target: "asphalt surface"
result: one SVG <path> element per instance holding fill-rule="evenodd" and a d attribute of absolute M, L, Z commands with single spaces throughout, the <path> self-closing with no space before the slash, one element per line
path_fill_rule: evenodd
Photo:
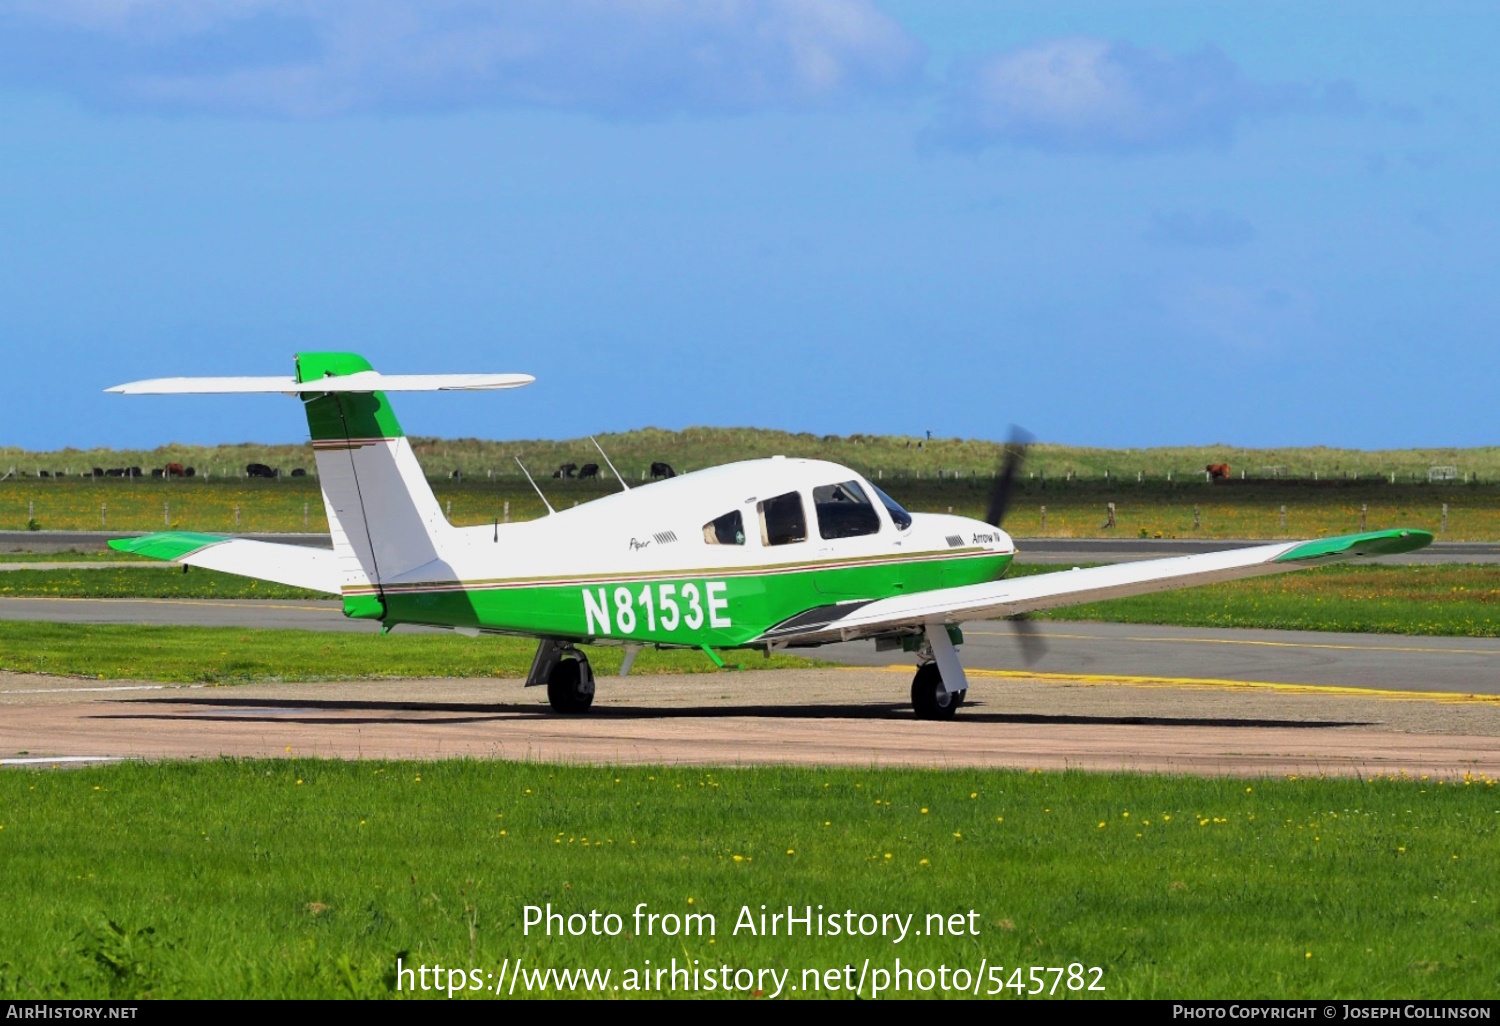
<path fill-rule="evenodd" d="M 1313 689 L 1067 684 L 1021 679 L 988 679 L 951 722 L 918 722 L 905 701 L 905 673 L 880 669 L 837 668 L 601 679 L 592 711 L 586 716 L 553 715 L 539 689 L 525 690 L 519 680 L 463 679 L 287 683 L 212 687 L 0 673 L 0 765 L 35 771 L 125 758 L 176 759 L 214 757 L 388 759 L 495 758 L 600 763 L 731 765 L 773 764 L 1122 770 L 1215 775 L 1342 775 L 1491 780 L 1500 776 L 1500 701 L 1490 698 L 1423 700 Z"/>
<path fill-rule="evenodd" d="M 1183 555 L 1268 544 L 1271 540 L 1217 539 L 1100 539 L 1016 538 L 1021 563 L 1111 563 Z M 139 536 L 142 532 L 0 531 L 0 553 L 106 550 L 108 539 Z M 1405 556 L 1385 557 L 1382 562 L 1422 564 L 1447 563 L 1500 564 L 1500 542 L 1437 542 L 1425 549 Z M 326 548 L 332 546 L 328 534 L 290 533 L 286 534 L 247 534 L 239 536 L 251 539 Z"/>
<path fill-rule="evenodd" d="M 1437 638 L 1263 630 L 1189 628 L 1100 623 L 1032 622 L 1047 649 L 1041 660 L 1027 667 L 1009 623 L 985 621 L 964 624 L 963 662 L 969 669 L 1018 672 L 1037 679 L 1100 679 L 1118 681 L 1226 681 L 1441 693 L 1500 694 L 1500 639 Z M 339 603 L 328 601 L 73 599 L 0 598 L 0 620 L 39 620 L 55 622 L 275 628 L 374 633 L 379 628 L 374 622 L 344 618 Z M 900 652 L 877 652 L 869 641 L 828 646 L 805 653 L 814 657 L 859 666 L 913 665 L 913 655 Z M 425 630 L 398 626 L 400 632 Z"/>

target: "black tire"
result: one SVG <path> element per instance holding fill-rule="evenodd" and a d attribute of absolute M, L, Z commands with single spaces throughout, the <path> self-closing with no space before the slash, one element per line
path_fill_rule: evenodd
<path fill-rule="evenodd" d="M 957 710 L 963 703 L 965 692 L 947 693 L 943 687 L 939 670 L 935 663 L 927 663 L 920 666 L 912 682 L 911 697 L 916 716 L 920 720 L 945 720 L 953 718 Z"/>
<path fill-rule="evenodd" d="M 554 668 L 547 683 L 549 701 L 554 712 L 569 715 L 575 715 L 587 712 L 591 706 L 594 696 L 594 683 L 591 670 L 585 661 L 578 659 L 561 659 Z"/>

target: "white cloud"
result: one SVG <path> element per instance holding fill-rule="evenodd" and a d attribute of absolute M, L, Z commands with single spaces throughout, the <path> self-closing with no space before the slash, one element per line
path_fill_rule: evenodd
<path fill-rule="evenodd" d="M 1337 83 L 1315 89 L 1296 85 L 1265 86 L 1250 81 L 1226 55 L 1213 46 L 1183 55 L 1090 37 L 1072 37 L 999 54 L 961 68 L 948 83 L 945 113 L 935 134 L 940 141 L 961 148 L 979 149 L 997 143 L 1056 151 L 1136 151 L 1228 145 L 1241 122 L 1250 116 L 1306 111 L 1357 113 L 1361 103 L 1348 84 Z"/>
<path fill-rule="evenodd" d="M 0 16 L 0 58 L 16 55 L 6 79 L 60 87 L 102 104 L 308 117 L 352 112 L 518 105 L 579 109 L 610 115 L 653 116 L 812 106 L 913 83 L 921 71 L 923 48 L 867 0 L 23 0 Z M 26 59 L 40 47 L 46 58 Z"/>

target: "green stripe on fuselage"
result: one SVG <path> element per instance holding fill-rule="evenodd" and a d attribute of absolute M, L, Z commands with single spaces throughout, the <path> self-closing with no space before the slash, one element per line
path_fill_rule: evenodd
<path fill-rule="evenodd" d="M 385 622 L 474 628 L 571 640 L 616 639 L 647 643 L 727 648 L 748 644 L 772 626 L 809 609 L 845 601 L 868 600 L 991 581 L 1002 575 L 1013 557 L 1009 553 L 989 556 L 917 561 L 736 576 L 736 569 L 726 567 L 722 575 L 698 573 L 678 579 L 584 585 L 574 584 L 395 592 L 384 593 Z M 380 600 L 370 596 L 350 596 L 344 601 L 347 615 L 369 617 Z"/>

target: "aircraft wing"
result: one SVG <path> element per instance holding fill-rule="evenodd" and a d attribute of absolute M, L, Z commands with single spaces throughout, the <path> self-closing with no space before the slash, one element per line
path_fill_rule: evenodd
<path fill-rule="evenodd" d="M 454 374 L 390 375 L 370 370 L 298 383 L 295 377 L 183 377 L 152 379 L 125 383 L 105 389 L 108 393 L 129 394 L 255 394 L 343 393 L 415 391 L 465 391 L 507 389 L 527 385 L 536 379 L 528 374 Z"/>
<path fill-rule="evenodd" d="M 159 532 L 136 538 L 112 539 L 108 545 L 118 551 L 314 590 L 341 595 L 340 578 L 334 551 L 291 544 L 275 543 L 188 532 Z"/>
<path fill-rule="evenodd" d="M 1048 573 L 973 585 L 940 589 L 870 601 L 850 601 L 809 610 L 768 630 L 758 640 L 763 643 L 818 644 L 893 633 L 917 632 L 929 624 L 1001 618 L 1030 612 L 1301 569 L 1367 557 L 1397 554 L 1423 548 L 1434 539 L 1430 532 L 1415 530 L 1389 530 L 1310 541 L 1278 543 L 1196 555 L 1157 559 Z"/>

